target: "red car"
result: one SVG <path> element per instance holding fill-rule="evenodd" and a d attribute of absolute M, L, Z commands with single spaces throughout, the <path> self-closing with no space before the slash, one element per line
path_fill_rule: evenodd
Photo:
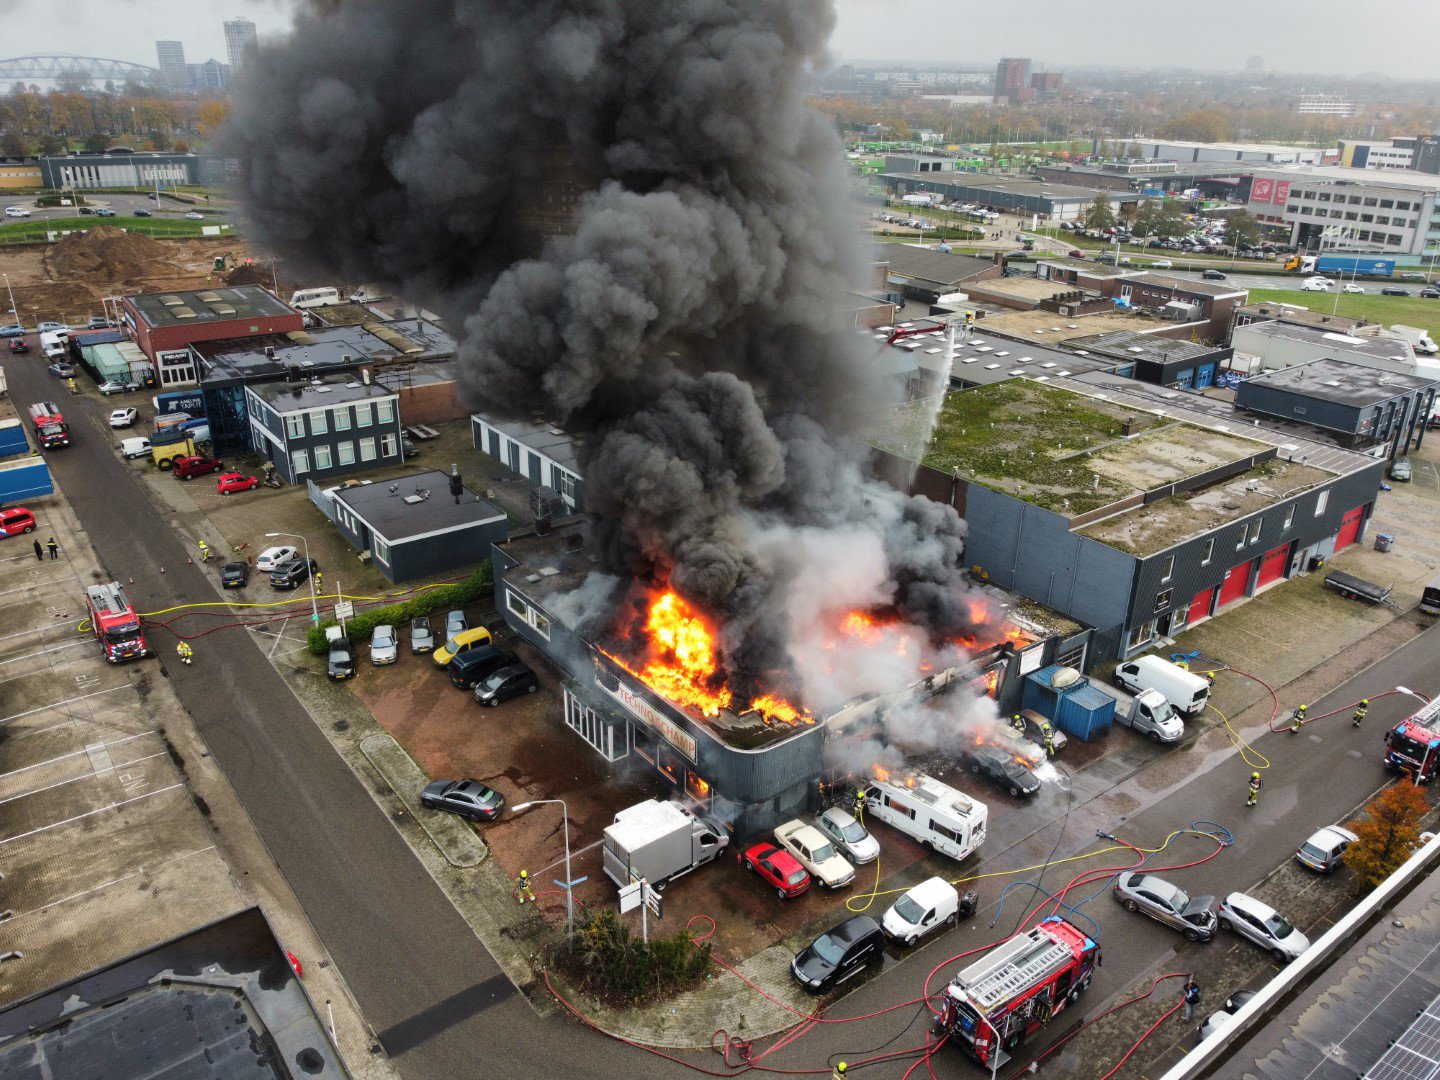
<path fill-rule="evenodd" d="M 256 476 L 246 476 L 238 472 L 232 472 L 221 475 L 216 483 L 217 491 L 222 495 L 228 495 L 234 492 L 251 490 L 259 486 L 259 482 Z"/>
<path fill-rule="evenodd" d="M 1085 259 L 1085 253 L 1078 249 L 1068 251 L 1068 257 L 1074 259 Z"/>
<path fill-rule="evenodd" d="M 0 510 L 0 537 L 8 537 L 33 532 L 37 524 L 31 512 L 21 506 Z"/>
<path fill-rule="evenodd" d="M 177 480 L 186 480 L 223 469 L 223 462 L 217 459 L 201 455 L 191 456 L 180 455 L 175 457 L 172 463 L 173 473 Z"/>
<path fill-rule="evenodd" d="M 747 849 L 737 857 L 745 869 L 754 871 L 766 882 L 775 888 L 781 898 L 795 897 L 806 891 L 811 883 L 810 875 L 792 855 L 768 841 L 761 841 Z"/>

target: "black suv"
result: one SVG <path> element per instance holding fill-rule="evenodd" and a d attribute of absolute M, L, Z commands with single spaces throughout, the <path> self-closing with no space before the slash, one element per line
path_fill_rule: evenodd
<path fill-rule="evenodd" d="M 354 677 L 356 672 L 355 651 L 351 639 L 347 636 L 338 636 L 329 640 L 327 655 L 327 676 L 335 681 Z"/>
<path fill-rule="evenodd" d="M 538 689 L 538 682 L 533 671 L 523 664 L 518 662 L 500 668 L 483 680 L 475 684 L 474 693 L 477 703 L 483 706 L 496 706 L 501 702 L 525 693 L 535 693 Z"/>
<path fill-rule="evenodd" d="M 488 645 L 478 647 L 457 655 L 445 669 L 452 683 L 462 690 L 470 689 L 502 668 L 519 663 L 518 657 L 508 650 Z"/>
<path fill-rule="evenodd" d="M 860 972 L 867 964 L 882 958 L 884 940 L 881 928 L 872 917 L 861 915 L 849 919 L 821 935 L 792 960 L 792 974 L 800 983 L 813 992 L 822 992 Z"/>
<path fill-rule="evenodd" d="M 311 573 L 319 569 L 317 561 L 312 558 L 307 561 L 304 557 L 295 557 L 275 567 L 270 576 L 270 583 L 274 589 L 293 589 L 304 583 L 309 577 Z"/>

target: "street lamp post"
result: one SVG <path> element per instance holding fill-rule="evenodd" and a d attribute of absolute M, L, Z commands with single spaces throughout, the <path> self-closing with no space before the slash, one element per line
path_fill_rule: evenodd
<path fill-rule="evenodd" d="M 565 854 L 565 874 L 566 882 L 565 889 L 567 904 L 567 919 L 566 924 L 567 938 L 573 934 L 573 887 L 574 881 L 571 870 L 571 862 L 568 821 L 568 807 L 563 799 L 541 799 L 532 800 L 518 804 L 512 808 L 512 812 L 517 814 L 525 811 L 534 806 L 549 803 L 559 804 L 562 808 L 562 814 Z"/>
<path fill-rule="evenodd" d="M 314 571 L 310 569 L 311 564 L 308 549 L 308 540 L 304 535 L 286 532 L 270 532 L 265 534 L 267 538 L 289 537 L 298 538 L 302 540 L 307 566 L 307 577 L 312 605 L 312 621 L 315 626 L 319 626 L 318 606 L 315 588 Z"/>
<path fill-rule="evenodd" d="M 9 299 L 10 313 L 15 323 L 20 323 L 20 319 L 18 311 L 10 284 L 8 280 L 8 274 L 2 274 Z"/>

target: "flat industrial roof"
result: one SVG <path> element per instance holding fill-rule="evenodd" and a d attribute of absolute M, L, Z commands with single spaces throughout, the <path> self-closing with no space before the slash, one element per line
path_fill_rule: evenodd
<path fill-rule="evenodd" d="M 1165 363 L 1206 358 L 1229 350 L 1183 340 L 1136 333 L 1132 331 L 1118 331 L 1068 339 L 1066 347 L 1121 359 L 1136 359 Z"/>
<path fill-rule="evenodd" d="M 381 400 L 398 396 L 395 390 L 375 383 L 366 384 L 360 378 L 341 375 L 329 375 L 292 382 L 268 382 L 248 386 L 247 390 L 282 414 L 335 406 L 361 400 Z"/>
<path fill-rule="evenodd" d="M 1243 305 L 1235 310 L 1237 317 L 1249 317 L 1255 321 L 1277 321 L 1324 327 L 1342 332 L 1373 324 L 1369 320 L 1346 317 L 1313 310 L 1300 305 L 1269 301 Z"/>
<path fill-rule="evenodd" d="M 975 289 L 998 296 L 1012 297 L 1016 299 L 1036 302 L 1047 299 L 1057 294 L 1074 291 L 1075 286 L 1059 280 L 1037 278 L 1025 276 L 1011 276 L 980 281 L 973 283 Z"/>
<path fill-rule="evenodd" d="M 1251 376 L 1240 387 L 1238 396 L 1243 397 L 1247 387 L 1268 386 L 1307 397 L 1361 407 L 1380 403 L 1437 385 L 1434 381 L 1396 373 L 1330 358 L 1325 358 Z"/>
<path fill-rule="evenodd" d="M 990 260 L 904 244 L 885 244 L 875 246 L 874 260 L 888 264 L 889 271 L 900 276 L 918 278 L 945 284 L 956 284 L 994 267 L 994 263 Z"/>
<path fill-rule="evenodd" d="M 1032 197 L 1044 197 L 1059 201 L 1092 201 L 1097 193 L 1117 198 L 1128 193 L 1110 191 L 1102 192 L 1098 189 L 997 174 L 950 171 L 914 173 L 883 173 L 884 177 L 907 182 L 924 182 L 955 185 L 978 190 Z"/>
<path fill-rule="evenodd" d="M 1403 191 L 1423 190 L 1429 192 L 1440 192 L 1440 176 L 1411 170 L 1390 169 L 1380 170 L 1360 169 L 1336 166 L 1306 165 L 1279 165 L 1263 163 L 1241 163 L 1250 166 L 1242 171 L 1283 179 L 1324 182 L 1370 188 L 1390 188 Z"/>
<path fill-rule="evenodd" d="M 293 364 L 308 373 L 329 368 L 346 368 L 369 362 L 397 359 L 429 362 L 453 357 L 457 342 L 438 326 L 419 318 L 385 322 L 376 319 L 364 324 L 314 328 L 288 333 L 196 343 L 190 347 L 206 362 L 202 383 L 226 380 L 255 380 L 283 375 Z"/>
<path fill-rule="evenodd" d="M 1408 343 L 1398 337 L 1367 334 L 1347 334 L 1337 330 L 1327 330 L 1320 327 L 1289 322 L 1264 321 L 1249 323 L 1235 328 L 1236 333 L 1254 334 L 1270 338 L 1284 338 L 1308 343 L 1321 350 L 1341 350 L 1405 362 L 1413 362 L 1413 351 Z"/>
<path fill-rule="evenodd" d="M 565 431 L 556 425 L 546 421 L 509 420 L 497 419 L 482 411 L 471 414 L 489 424 L 503 434 L 549 458 L 579 476 L 579 461 L 577 449 L 579 437 Z"/>
<path fill-rule="evenodd" d="M 1248 294 L 1248 290 L 1230 284 L 1186 278 L 1179 278 L 1167 275 L 1147 272 L 1128 279 L 1129 282 L 1216 297 Z"/>
<path fill-rule="evenodd" d="M 333 492 L 336 501 L 343 503 L 382 537 L 392 544 L 402 542 L 409 538 L 475 524 L 506 520 L 506 514 L 465 486 L 458 504 L 449 492 L 449 474 L 436 470 L 424 470 L 373 483 L 339 488 Z"/>
<path fill-rule="evenodd" d="M 1043 344 L 1058 344 L 1073 338 L 1125 330 L 1143 333 L 1175 328 L 1177 324 L 1170 320 L 1162 320 L 1139 312 L 1123 313 L 1109 311 L 1075 316 L 1066 316 L 1051 312 L 1036 310 L 1032 311 L 1009 311 L 1002 314 L 989 316 L 977 325 L 977 330 Z"/>
<path fill-rule="evenodd" d="M 191 291 L 154 293 L 131 296 L 124 298 L 151 327 L 159 327 L 293 315 L 298 314 L 273 294 L 259 285 L 218 287 Z"/>
<path fill-rule="evenodd" d="M 1093 277 L 1112 278 L 1128 278 L 1138 276 L 1146 272 L 1140 268 L 1123 265 L 1116 266 L 1091 260 L 1083 260 L 1064 257 L 1053 257 L 1043 256 L 1037 260 L 1037 266 L 1046 265 L 1085 273 Z"/>

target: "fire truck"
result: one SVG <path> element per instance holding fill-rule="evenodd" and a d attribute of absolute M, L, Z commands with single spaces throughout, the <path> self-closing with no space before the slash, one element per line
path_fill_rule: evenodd
<path fill-rule="evenodd" d="M 104 583 L 86 588 L 86 600 L 91 627 L 108 662 L 115 663 L 145 656 L 149 651 L 142 631 L 139 617 L 124 590 L 117 582 Z"/>
<path fill-rule="evenodd" d="M 1384 761 L 1391 770 L 1413 777 L 1416 783 L 1429 783 L 1440 767 L 1440 703 L 1438 699 L 1427 704 L 1420 710 L 1384 734 L 1387 750 Z"/>
<path fill-rule="evenodd" d="M 1030 1034 L 1060 1014 L 1089 987 L 1094 969 L 1101 963 L 1099 944 L 1062 917 L 1051 916 L 1026 932 L 1017 934 L 959 972 L 945 990 L 941 1010 L 934 1022 L 935 1034 L 945 1033 L 984 1066 L 998 1067 L 1007 1063 L 1016 1047 Z"/>
<path fill-rule="evenodd" d="M 35 429 L 37 438 L 43 448 L 47 449 L 68 446 L 70 442 L 68 428 L 64 421 L 58 405 L 53 402 L 43 401 L 31 405 L 28 411 Z"/>

